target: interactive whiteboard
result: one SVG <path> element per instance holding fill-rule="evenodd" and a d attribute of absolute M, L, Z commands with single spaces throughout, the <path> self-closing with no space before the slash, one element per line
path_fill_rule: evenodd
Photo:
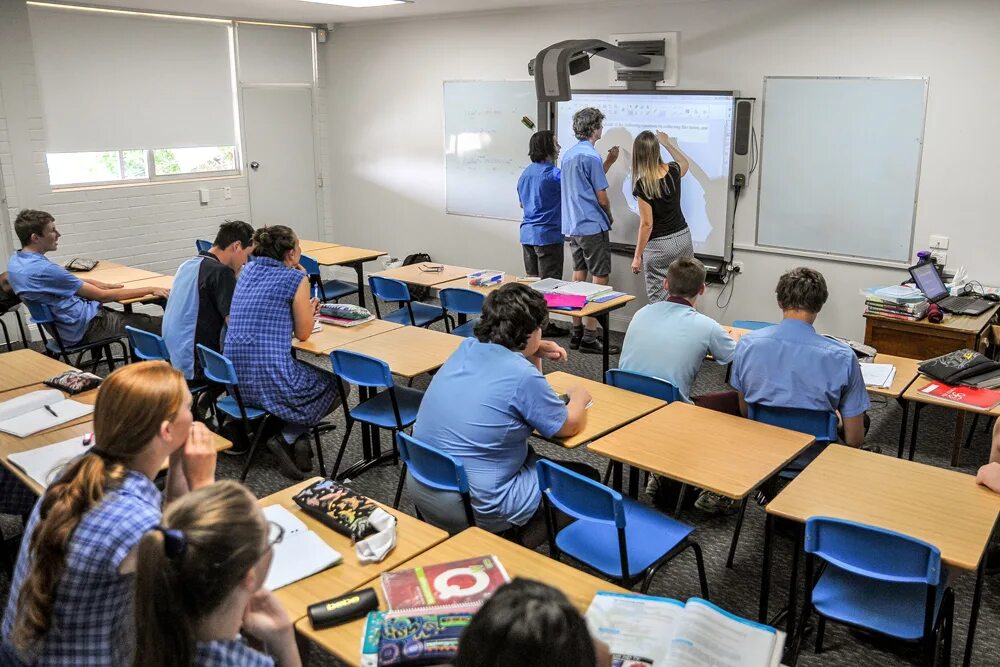
<path fill-rule="evenodd" d="M 514 220 L 522 219 L 516 187 L 519 176 L 530 161 L 528 157 L 528 143 L 533 132 L 520 121 L 525 116 L 536 122 L 537 106 L 534 81 L 444 81 L 445 160 L 446 166 L 446 213 Z"/>
<path fill-rule="evenodd" d="M 904 263 L 910 260 L 928 81 L 922 78 L 765 77 L 762 142 L 756 245 Z"/>
<path fill-rule="evenodd" d="M 722 258 L 727 256 L 731 243 L 731 203 L 730 192 L 734 99 L 732 92 L 700 92 L 666 91 L 639 93 L 624 91 L 574 91 L 572 100 L 558 103 L 558 140 L 564 152 L 577 142 L 572 127 L 572 115 L 583 107 L 596 107 L 605 114 L 603 137 L 595 146 L 603 158 L 611 146 L 620 146 L 619 158 L 608 173 L 609 190 L 614 222 L 610 235 L 611 241 L 632 246 L 636 245 L 639 222 L 638 205 L 632 194 L 632 147 L 635 137 L 643 130 L 662 130 L 672 137 L 690 160 L 690 170 L 681 182 L 681 207 L 691 231 L 696 254 Z M 666 163 L 673 159 L 661 147 L 661 156 Z"/>

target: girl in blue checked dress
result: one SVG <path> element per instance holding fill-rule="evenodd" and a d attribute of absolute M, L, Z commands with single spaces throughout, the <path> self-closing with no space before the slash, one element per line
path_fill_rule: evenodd
<path fill-rule="evenodd" d="M 231 303 L 224 353 L 234 364 L 242 398 L 249 405 L 263 409 L 285 423 L 281 435 L 275 440 L 267 439 L 267 446 L 276 457 L 283 473 L 294 479 L 304 479 L 303 473 L 312 469 L 308 431 L 335 407 L 336 390 L 333 375 L 292 356 L 291 336 L 306 341 L 312 331 L 318 300 L 310 298 L 308 276 L 299 263 L 302 254 L 296 234 L 285 225 L 260 228 L 254 235 L 254 259 L 242 269 Z"/>
<path fill-rule="evenodd" d="M 159 526 L 147 533 L 139 544 L 135 610 L 137 637 L 134 667 L 275 667 L 302 667 L 290 619 L 270 591 L 262 587 L 273 557 L 272 547 L 284 536 L 281 527 L 266 521 L 253 494 L 235 481 L 224 481 L 203 488 L 167 509 Z M 241 630 L 263 643 L 274 657 L 254 650 L 242 640 Z"/>
<path fill-rule="evenodd" d="M 211 433 L 201 424 L 192 424 L 191 399 L 183 374 L 161 361 L 130 364 L 113 372 L 101 385 L 94 409 L 94 447 L 67 465 L 32 510 L 23 538 L 2 626 L 0 665 L 122 667 L 131 664 L 134 645 L 132 604 L 135 564 L 134 549 L 143 535 L 159 522 L 164 499 L 153 482 L 165 460 L 170 460 L 165 486 L 167 502 L 214 481 L 215 449 Z"/>

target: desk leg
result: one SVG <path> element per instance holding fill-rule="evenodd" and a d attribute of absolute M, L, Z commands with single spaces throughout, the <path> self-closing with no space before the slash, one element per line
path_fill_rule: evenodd
<path fill-rule="evenodd" d="M 630 464 L 629 471 L 629 485 L 628 489 L 629 497 L 633 499 L 638 499 L 639 493 L 640 470 L 635 466 Z"/>
<path fill-rule="evenodd" d="M 772 553 L 773 543 L 774 519 L 772 515 L 767 513 L 765 523 L 760 594 L 758 617 L 758 622 L 763 623 L 767 622 Z"/>
<path fill-rule="evenodd" d="M 623 479 L 623 463 L 618 461 L 612 461 L 611 465 L 612 467 L 612 488 L 620 493 L 622 491 Z"/>
<path fill-rule="evenodd" d="M 788 598 L 787 625 L 786 631 L 790 637 L 794 637 L 793 633 L 796 631 L 797 605 L 797 595 L 800 553 L 803 549 L 804 528 L 804 524 L 797 527 L 796 537 L 794 543 L 789 592 Z"/>
<path fill-rule="evenodd" d="M 955 429 L 953 439 L 953 445 L 952 456 L 950 465 L 955 468 L 959 463 L 962 444 L 964 433 L 964 429 L 966 414 L 965 410 L 958 410 L 956 416 Z"/>
<path fill-rule="evenodd" d="M 678 491 L 678 495 L 674 513 L 674 517 L 679 516 L 682 509 L 688 485 L 681 482 L 681 485 Z"/>
<path fill-rule="evenodd" d="M 972 602 L 966 645 L 963 662 L 963 667 L 970 667 L 975 633 L 978 620 L 986 562 L 987 558 L 985 552 L 980 560 L 976 575 L 976 580 Z M 994 524 L 994 528 L 987 543 L 987 552 L 995 534 L 996 528 Z"/>
<path fill-rule="evenodd" d="M 910 444 L 908 456 L 908 460 L 913 461 L 915 450 L 919 426 L 920 415 L 923 409 L 924 405 L 923 403 L 916 403 L 914 406 L 913 424 L 910 436 Z"/>
<path fill-rule="evenodd" d="M 363 308 L 366 307 L 363 274 L 363 264 L 359 262 L 353 265 L 357 275 L 358 298 L 359 306 Z"/>
<path fill-rule="evenodd" d="M 605 383 L 605 378 L 606 374 L 609 369 L 609 356 L 610 337 L 609 314 L 610 310 L 596 316 L 596 318 L 600 324 L 603 330 L 602 359 L 602 372 L 601 381 Z"/>
<path fill-rule="evenodd" d="M 902 458 L 904 453 L 909 408 L 909 402 L 900 397 L 896 399 L 902 410 L 901 423 L 898 446 L 897 458 Z"/>

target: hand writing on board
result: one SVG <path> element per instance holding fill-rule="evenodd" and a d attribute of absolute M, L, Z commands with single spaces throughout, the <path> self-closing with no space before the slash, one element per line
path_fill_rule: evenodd
<path fill-rule="evenodd" d="M 656 136 L 659 142 L 663 145 L 670 145 L 671 141 L 670 137 L 667 133 L 660 130 L 656 130 Z"/>
<path fill-rule="evenodd" d="M 606 161 L 608 165 L 612 164 L 618 159 L 620 150 L 618 145 L 613 146 L 609 149 Z"/>

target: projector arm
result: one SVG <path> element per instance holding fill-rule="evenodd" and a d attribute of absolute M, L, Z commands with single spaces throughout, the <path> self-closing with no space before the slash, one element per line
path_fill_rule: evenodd
<path fill-rule="evenodd" d="M 589 57 L 596 55 L 629 67 L 639 67 L 650 64 L 650 58 L 596 39 L 567 40 L 549 46 L 541 50 L 535 58 L 528 63 L 528 74 L 534 77 L 537 97 L 539 104 L 561 101 L 571 100 L 570 75 L 589 69 Z"/>

